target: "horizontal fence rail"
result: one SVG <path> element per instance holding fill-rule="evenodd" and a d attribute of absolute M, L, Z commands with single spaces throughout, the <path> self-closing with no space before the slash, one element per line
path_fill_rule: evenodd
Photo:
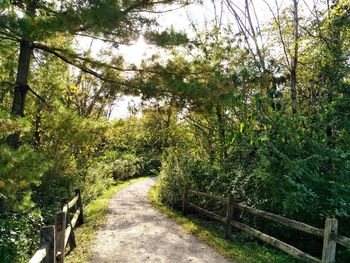
<path fill-rule="evenodd" d="M 83 208 L 81 198 L 81 193 L 79 189 L 75 189 L 75 196 L 72 200 L 68 202 L 67 199 L 61 199 L 61 211 L 56 214 L 55 221 L 55 225 L 43 227 L 40 231 L 40 247 L 32 257 L 28 263 L 39 263 L 43 262 L 48 263 L 64 263 L 65 250 L 66 250 L 68 243 L 71 250 L 76 247 L 74 232 L 75 226 L 83 224 Z M 72 220 L 70 216 L 70 210 L 75 208 L 75 210 Z"/>
<path fill-rule="evenodd" d="M 247 212 L 254 215 L 270 220 L 288 227 L 317 236 L 322 237 L 324 237 L 324 230 L 308 225 L 304 223 L 300 222 L 280 216 L 275 214 L 257 209 L 244 205 L 236 203 L 232 205 L 238 209 L 244 212 Z"/>
<path fill-rule="evenodd" d="M 332 240 L 333 239 L 339 244 L 349 249 L 350 249 L 350 238 L 346 237 L 333 233 L 331 235 Z"/>
<path fill-rule="evenodd" d="M 221 216 L 209 211 L 199 207 L 189 202 L 188 201 L 187 205 L 192 208 L 204 214 L 213 219 L 215 219 L 222 222 L 225 222 L 225 218 Z"/>
<path fill-rule="evenodd" d="M 225 224 L 225 238 L 228 239 L 232 234 L 232 227 L 236 228 L 249 234 L 289 254 L 294 257 L 306 262 L 315 263 L 335 263 L 336 244 L 339 244 L 347 248 L 350 248 L 350 238 L 337 234 L 338 228 L 338 223 L 337 219 L 329 218 L 326 219 L 324 229 L 317 228 L 301 222 L 290 219 L 268 212 L 234 202 L 233 194 L 230 194 L 226 197 L 219 196 L 192 190 L 191 191 L 186 184 L 183 189 L 182 212 L 185 216 L 189 207 L 190 208 L 213 219 L 221 222 Z M 321 260 L 310 255 L 284 242 L 266 234 L 243 223 L 238 221 L 240 211 L 248 213 L 280 224 L 290 228 L 322 238 L 323 238 L 323 243 L 322 258 Z M 199 196 L 199 197 L 212 199 L 226 203 L 226 216 L 224 217 L 215 213 L 198 206 L 189 201 L 189 196 Z"/>
<path fill-rule="evenodd" d="M 235 227 L 263 241 L 264 242 L 269 244 L 293 256 L 294 257 L 304 261 L 314 263 L 312 262 L 317 262 L 321 263 L 321 260 L 318 259 L 292 246 L 286 243 L 268 235 L 249 226 L 245 224 L 241 223 L 237 221 L 231 221 L 230 224 Z"/>

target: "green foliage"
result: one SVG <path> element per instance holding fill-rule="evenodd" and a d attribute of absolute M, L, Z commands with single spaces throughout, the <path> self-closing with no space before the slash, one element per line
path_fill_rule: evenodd
<path fill-rule="evenodd" d="M 179 208 L 182 202 L 182 193 L 184 185 L 187 181 L 185 176 L 180 165 L 178 157 L 178 153 L 171 151 L 169 152 L 162 162 L 162 168 L 159 177 L 159 187 L 160 189 L 159 194 L 159 198 L 161 202 L 169 206 Z"/>
<path fill-rule="evenodd" d="M 300 63 L 298 73 L 298 110 L 296 114 L 291 114 L 288 67 L 283 68 L 285 57 L 273 52 L 267 56 L 271 61 L 265 60 L 268 70 L 262 73 L 252 57 L 239 46 L 232 47 L 239 39 L 228 40 L 218 32 L 204 33 L 197 38 L 201 44 L 197 46 L 195 58 L 191 61 L 185 60 L 183 55 L 176 54 L 173 59 L 163 69 L 175 68 L 178 79 L 174 76 L 170 85 L 163 79 L 155 81 L 175 96 L 185 97 L 185 112 L 182 125 L 188 127 L 189 134 L 193 134 L 195 141 L 192 145 L 190 153 L 179 146 L 163 159 L 159 188 L 160 200 L 165 204 L 176 208 L 180 208 L 182 187 L 185 181 L 194 189 L 223 196 L 231 192 L 237 201 L 319 227 L 323 227 L 326 217 L 335 217 L 340 221 L 342 232 L 349 236 L 350 232 L 347 222 L 350 217 L 350 187 L 349 130 L 349 68 L 345 58 L 349 52 L 348 30 L 339 20 L 339 15 L 344 23 L 344 5 L 334 5 L 330 14 L 323 14 L 321 24 L 306 25 L 317 35 L 321 31 L 331 40 L 331 44 L 323 39 L 316 39 L 303 36 L 300 40 L 305 49 L 300 50 Z M 285 231 L 245 215 L 242 215 L 241 220 L 297 246 L 304 246 L 311 253 L 320 254 L 320 248 L 315 240 L 290 231 Z M 281 26 L 285 44 L 292 49 L 293 35 L 290 14 L 285 10 L 280 15 L 286 17 Z M 340 262 L 348 262 L 348 254 L 339 248 L 337 257 Z M 219 205 L 198 200 L 204 207 L 220 210 Z M 275 42 L 270 44 L 275 48 L 279 40 L 280 35 L 272 35 Z M 206 72 L 205 74 L 184 74 L 183 71 Z"/>
<path fill-rule="evenodd" d="M 0 141 L 4 139 L 9 135 L 14 132 L 25 132 L 29 130 L 30 125 L 26 119 L 19 119 L 11 118 L 10 114 L 5 111 L 0 109 Z"/>
<path fill-rule="evenodd" d="M 121 91 L 129 90 L 128 79 L 120 73 L 119 67 L 123 69 L 124 61 L 121 57 L 116 57 L 109 49 L 136 38 L 145 27 L 154 24 L 155 20 L 143 14 L 146 10 L 150 10 L 158 2 L 150 1 L 88 1 L 83 3 L 79 1 L 30 1 L 2 1 L 0 5 L 0 27 L 7 29 L 0 31 L 0 207 L 5 213 L 1 225 L 23 223 L 23 230 L 29 230 L 24 235 L 29 237 L 30 231 L 32 240 L 38 238 L 31 230 L 35 225 L 33 221 L 24 221 L 31 216 L 25 213 L 34 207 L 40 210 L 46 224 L 53 222 L 53 217 L 60 207 L 60 198 L 71 198 L 76 187 L 82 190 L 84 203 L 92 201 L 117 180 L 121 180 L 140 175 L 144 172 L 153 173 L 158 168 L 163 146 L 167 144 L 168 132 L 157 141 L 157 149 L 153 151 L 151 134 L 142 133 L 135 142 L 132 136 L 137 135 L 136 131 L 120 143 L 109 140 L 114 128 L 107 121 L 112 105 Z M 20 234 L 15 234 L 5 246 L 6 250 L 0 252 L 2 258 L 17 260 L 27 258 L 33 252 L 26 242 L 20 243 L 23 239 Z M 81 33 L 87 37 L 103 39 L 108 47 L 97 56 L 92 56 L 90 51 L 77 50 L 73 40 L 82 38 Z M 16 138 L 12 148 L 7 145 L 9 135 Z M 18 47 L 25 42 L 29 44 L 30 50 L 24 51 Z M 22 91 L 18 101 L 14 99 L 14 89 Z M 22 212 L 14 222 L 10 213 L 18 213 Z M 174 44 L 174 38 L 169 35 L 163 35 L 166 39 Z M 28 80 L 19 80 L 21 75 L 29 75 Z M 31 60 L 29 64 L 23 62 L 23 55 Z M 67 66 L 68 64 L 77 67 L 80 71 Z M 14 108 L 22 108 L 14 114 Z M 178 36 L 184 40 L 184 35 Z"/>
<path fill-rule="evenodd" d="M 112 174 L 114 179 L 117 180 L 123 180 L 131 178 L 137 175 L 142 171 L 143 167 L 143 160 L 137 157 L 136 155 L 132 154 L 125 154 L 120 157 L 120 158 L 115 160 L 112 164 Z"/>
<path fill-rule="evenodd" d="M 84 177 L 78 183 L 78 188 L 80 188 L 82 192 L 84 192 L 83 200 L 87 203 L 92 200 L 96 198 L 104 191 L 110 187 L 115 182 L 112 177 L 113 169 L 110 164 L 102 162 L 93 162 L 88 168 Z"/>
<path fill-rule="evenodd" d="M 17 149 L 13 149 L 5 145 L 0 145 L 0 202 L 3 209 L 10 210 L 21 210 L 29 208 L 34 205 L 31 200 L 31 186 L 39 184 L 41 177 L 48 168 L 49 164 L 45 160 L 45 155 L 39 152 L 37 152 L 31 147 L 27 145 L 23 145 Z"/>
<path fill-rule="evenodd" d="M 32 253 L 37 249 L 39 239 L 33 239 L 33 237 L 38 237 L 40 228 L 43 226 L 43 219 L 40 214 L 40 211 L 35 211 L 13 213 L 9 212 L 0 212 L 0 261 L 4 263 L 21 262 L 28 262 L 28 255 Z"/>
<path fill-rule="evenodd" d="M 171 28 L 161 32 L 160 33 L 156 32 L 147 32 L 145 35 L 146 39 L 151 43 L 155 43 L 157 45 L 162 47 L 175 46 L 188 43 L 188 41 L 189 41 L 185 32 L 176 32 L 172 26 Z"/>
<path fill-rule="evenodd" d="M 0 206 L 5 210 L 21 210 L 29 208 L 34 205 L 31 201 L 31 186 L 38 185 L 43 174 L 48 168 L 50 164 L 49 162 L 44 162 L 46 156 L 41 152 L 37 152 L 32 146 L 25 144 L 18 148 L 14 149 L 5 144 L 0 144 Z M 0 140 L 4 140 L 9 134 L 20 132 L 28 132 L 30 129 L 30 125 L 28 121 L 24 119 L 20 120 L 11 118 L 5 111 L 0 111 Z"/>

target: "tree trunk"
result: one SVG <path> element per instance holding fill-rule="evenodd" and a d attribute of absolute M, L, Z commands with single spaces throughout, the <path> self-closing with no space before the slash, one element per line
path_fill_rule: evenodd
<path fill-rule="evenodd" d="M 225 126 L 224 121 L 225 121 L 223 116 L 221 107 L 220 106 L 216 106 L 216 113 L 218 122 L 219 134 L 219 139 L 221 147 L 221 158 L 222 164 L 224 160 L 227 159 L 228 155 L 227 150 L 225 145 L 226 141 L 226 137 Z"/>
<path fill-rule="evenodd" d="M 37 110 L 35 118 L 35 124 L 34 137 L 35 141 L 34 144 L 36 148 L 39 148 L 41 144 L 41 136 L 40 132 L 41 120 L 41 107 L 38 103 Z"/>
<path fill-rule="evenodd" d="M 291 74 L 291 93 L 292 109 L 292 113 L 295 114 L 297 113 L 297 90 L 296 86 L 297 80 L 296 71 L 293 67 L 292 69 Z"/>
<path fill-rule="evenodd" d="M 28 84 L 27 84 L 29 73 L 30 67 L 30 63 L 32 52 L 32 46 L 30 42 L 26 40 L 22 39 L 20 43 L 20 49 L 18 65 L 18 70 L 16 80 L 16 85 L 14 91 L 12 107 L 11 113 L 16 116 L 23 117 L 24 113 L 25 101 L 28 90 Z M 7 138 L 8 145 L 15 147 L 18 147 L 19 143 L 19 132 L 11 135 Z"/>
<path fill-rule="evenodd" d="M 24 107 L 26 95 L 28 90 L 27 87 L 27 83 L 28 79 L 30 62 L 32 51 L 31 45 L 29 41 L 22 40 L 20 46 L 20 50 L 18 68 L 16 83 L 16 86 L 14 91 L 14 95 L 11 113 L 15 115 L 22 116 L 24 115 Z"/>
<path fill-rule="evenodd" d="M 291 90 L 292 112 L 294 114 L 298 113 L 297 112 L 297 71 L 298 59 L 299 39 L 299 27 L 298 6 L 298 0 L 293 0 L 294 8 L 293 6 L 294 26 L 294 55 L 292 60 L 291 69 L 291 82 L 290 86 Z"/>

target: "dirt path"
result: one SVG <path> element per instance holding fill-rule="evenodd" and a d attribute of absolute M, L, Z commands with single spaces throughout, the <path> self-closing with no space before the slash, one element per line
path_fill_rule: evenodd
<path fill-rule="evenodd" d="M 150 178 L 135 183 L 118 192 L 111 202 L 107 220 L 105 225 L 99 231 L 95 243 L 91 263 L 114 262 L 143 262 L 167 262 L 218 263 L 226 263 L 230 262 L 215 252 L 209 247 L 201 241 L 189 234 L 185 233 L 183 229 L 172 220 L 156 211 L 147 200 L 147 193 L 151 187 L 155 183 L 155 179 Z"/>

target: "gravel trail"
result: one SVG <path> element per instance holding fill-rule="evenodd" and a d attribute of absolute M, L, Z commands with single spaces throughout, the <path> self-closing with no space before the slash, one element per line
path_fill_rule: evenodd
<path fill-rule="evenodd" d="M 155 182 L 154 178 L 148 178 L 132 184 L 123 189 L 116 194 L 111 201 L 106 223 L 98 232 L 96 241 L 95 241 L 91 263 L 97 263 L 118 262 L 129 263 L 160 262 L 164 263 L 173 262 L 179 263 L 183 262 L 200 263 L 230 263 L 206 244 L 191 235 L 186 233 L 180 226 L 170 219 L 156 211 L 151 205 L 147 199 L 147 193 Z"/>

